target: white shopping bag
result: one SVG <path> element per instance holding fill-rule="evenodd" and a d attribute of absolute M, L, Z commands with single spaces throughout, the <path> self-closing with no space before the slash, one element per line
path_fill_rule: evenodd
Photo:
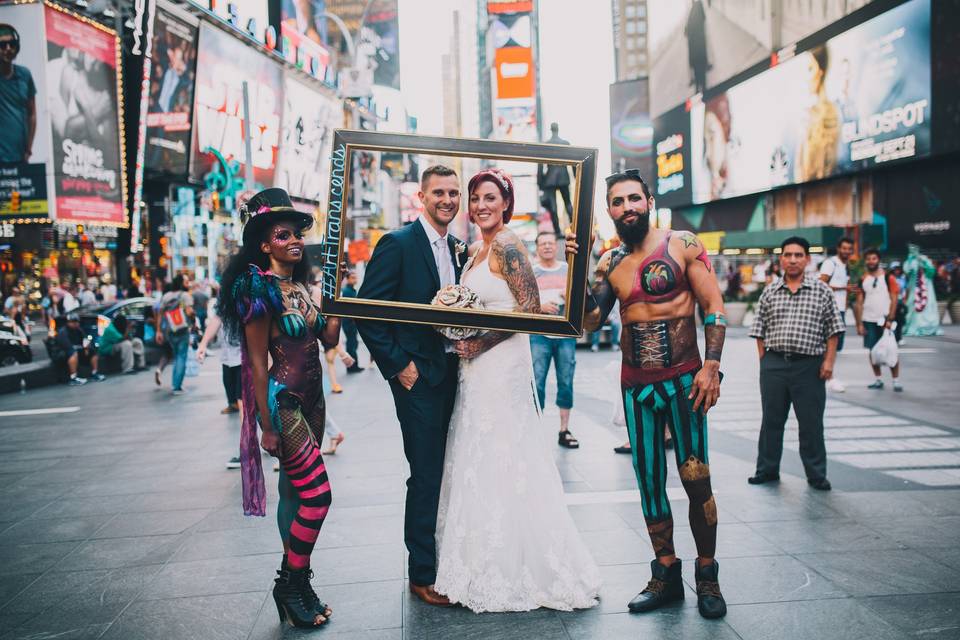
<path fill-rule="evenodd" d="M 892 329 L 884 329 L 884 333 L 880 340 L 873 346 L 870 352 L 870 356 L 871 362 L 875 365 L 893 367 L 897 365 L 899 356 L 898 346 Z"/>

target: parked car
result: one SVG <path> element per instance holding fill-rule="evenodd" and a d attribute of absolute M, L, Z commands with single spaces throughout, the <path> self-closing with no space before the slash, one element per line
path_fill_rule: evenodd
<path fill-rule="evenodd" d="M 81 328 L 92 339 L 95 345 L 99 343 L 99 338 L 116 315 L 123 313 L 131 327 L 131 335 L 142 338 L 145 344 L 153 342 L 153 328 L 146 329 L 148 318 L 152 318 L 152 313 L 155 302 L 154 298 L 138 297 L 109 303 L 81 307 L 75 311 L 79 315 Z M 65 323 L 65 318 L 61 316 L 56 319 L 55 330 L 59 330 Z"/>
<path fill-rule="evenodd" d="M 9 366 L 19 363 L 28 363 L 32 361 L 32 352 L 28 338 L 22 329 L 13 319 L 0 314 L 0 366 Z"/>

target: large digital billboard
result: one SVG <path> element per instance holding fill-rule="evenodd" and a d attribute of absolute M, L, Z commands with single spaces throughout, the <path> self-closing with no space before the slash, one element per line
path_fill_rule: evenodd
<path fill-rule="evenodd" d="M 896 160 L 927 155 L 931 152 L 930 0 L 911 0 L 799 54 L 725 91 L 669 111 L 654 121 L 658 204 L 665 206 L 681 206 L 743 195 L 865 169 Z"/>
<path fill-rule="evenodd" d="M 287 190 L 291 196 L 302 198 L 322 204 L 329 185 L 329 161 L 334 129 L 343 126 L 343 116 L 342 103 L 334 97 L 325 94 L 287 74 L 284 84 L 284 94 L 283 125 L 280 143 L 280 155 L 275 185 Z"/>
<path fill-rule="evenodd" d="M 46 50 L 43 38 L 26 36 L 43 33 L 43 4 L 0 5 L 0 23 L 8 26 L 0 31 L 0 41 L 15 43 L 0 54 L 9 66 L 9 78 L 3 82 L 0 92 L 0 130 L 4 131 L 0 139 L 0 221 L 14 219 L 46 219 L 51 213 L 48 204 L 48 176 L 47 166 L 50 159 L 50 132 L 45 75 Z M 15 192 L 20 198 L 18 206 L 11 203 L 11 197 Z M 31 128 L 31 113 L 36 117 L 35 125 Z"/>
<path fill-rule="evenodd" d="M 200 182 L 212 170 L 220 171 L 218 154 L 228 163 L 242 167 L 246 164 L 243 100 L 243 82 L 247 83 L 250 114 L 250 134 L 255 183 L 261 187 L 273 186 L 280 134 L 283 99 L 282 71 L 279 64 L 220 29 L 203 23 L 200 28 L 199 51 L 197 61 L 191 170 L 191 177 Z"/>
<path fill-rule="evenodd" d="M 650 64 L 650 111 L 656 116 L 682 103 L 689 97 L 715 86 L 768 57 L 773 46 L 770 0 L 739 0 L 732 2 L 697 0 L 647 0 L 648 23 L 651 27 L 646 34 L 636 34 L 634 38 L 646 38 Z"/>
<path fill-rule="evenodd" d="M 656 116 L 686 101 L 689 97 L 703 93 L 770 57 L 773 52 L 804 38 L 867 4 L 868 0 L 646 0 L 650 28 L 647 33 L 630 35 L 642 43 L 637 48 L 648 50 L 650 63 L 651 113 Z"/>
<path fill-rule="evenodd" d="M 118 64 L 119 42 L 114 33 L 74 17 L 51 6 L 44 8 L 48 59 L 46 70 L 48 101 L 52 130 L 54 184 L 57 221 L 94 222 L 120 225 L 126 222 L 124 212 L 124 176 L 121 168 L 120 131 L 118 113 Z"/>
<path fill-rule="evenodd" d="M 185 175 L 188 170 L 189 153 L 197 48 L 197 27 L 158 7 L 153 25 L 152 60 L 146 121 L 145 167 L 178 175 Z"/>

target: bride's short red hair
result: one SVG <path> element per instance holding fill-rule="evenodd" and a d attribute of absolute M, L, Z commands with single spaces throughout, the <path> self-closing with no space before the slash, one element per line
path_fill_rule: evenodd
<path fill-rule="evenodd" d="M 489 182 L 495 185 L 499 189 L 502 198 L 509 203 L 503 214 L 503 220 L 504 224 L 509 223 L 513 213 L 515 200 L 514 196 L 515 192 L 513 183 L 511 178 L 508 174 L 497 168 L 491 168 L 480 171 L 471 178 L 468 184 L 468 196 L 472 196 L 473 192 L 477 189 L 482 182 Z"/>

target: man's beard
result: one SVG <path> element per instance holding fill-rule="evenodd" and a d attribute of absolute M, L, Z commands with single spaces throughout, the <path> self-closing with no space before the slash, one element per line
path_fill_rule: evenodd
<path fill-rule="evenodd" d="M 624 222 L 623 218 L 613 221 L 619 237 L 622 242 L 628 245 L 633 246 L 641 244 L 646 237 L 649 231 L 649 213 L 640 213 L 636 215 L 636 222 L 630 223 Z"/>
<path fill-rule="evenodd" d="M 879 263 L 878 265 L 870 266 L 871 265 L 866 265 L 866 269 L 871 272 L 875 272 L 879 270 Z"/>

